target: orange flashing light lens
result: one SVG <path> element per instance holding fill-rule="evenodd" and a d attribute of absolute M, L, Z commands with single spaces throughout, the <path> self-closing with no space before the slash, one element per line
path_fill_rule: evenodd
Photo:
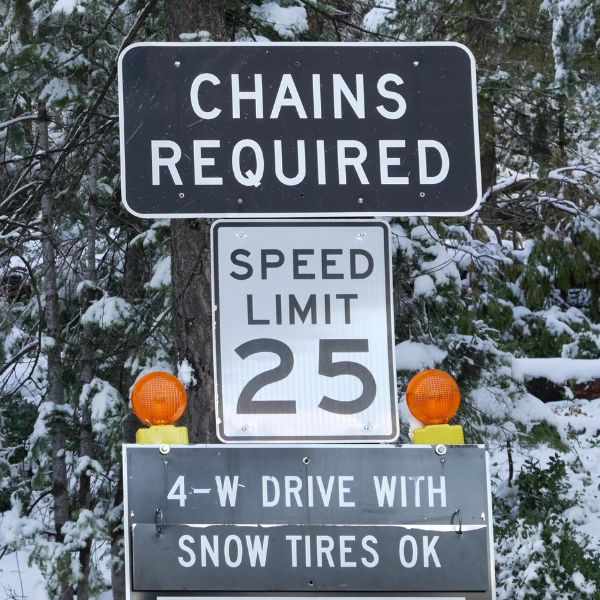
<path fill-rule="evenodd" d="M 456 414 L 461 402 L 461 394 L 457 383 L 453 377 L 444 371 L 433 369 L 420 372 L 412 378 L 408 385 L 406 393 L 406 399 L 408 407 L 413 416 L 426 425 L 447 424 Z"/>
<path fill-rule="evenodd" d="M 178 378 L 168 372 L 156 371 L 142 376 L 134 385 L 131 396 L 134 414 L 146 425 L 168 425 L 176 423 L 181 417 L 187 408 L 187 394 L 184 386 Z"/>

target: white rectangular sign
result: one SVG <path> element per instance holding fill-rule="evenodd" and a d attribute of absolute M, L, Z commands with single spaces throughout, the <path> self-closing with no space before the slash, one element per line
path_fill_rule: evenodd
<path fill-rule="evenodd" d="M 372 220 L 262 220 L 242 221 L 217 221 L 212 228 L 214 348 L 217 433 L 221 441 L 394 441 L 398 436 L 391 277 L 390 236 L 388 223 Z"/>

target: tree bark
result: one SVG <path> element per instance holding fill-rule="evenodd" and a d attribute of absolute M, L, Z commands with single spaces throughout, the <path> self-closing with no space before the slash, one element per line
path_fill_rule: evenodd
<path fill-rule="evenodd" d="M 123 537 L 122 516 L 119 521 L 118 525 L 114 526 L 111 533 L 111 584 L 113 600 L 125 600 L 125 570 L 123 561 L 124 557 Z M 119 469 L 119 477 L 116 492 L 114 499 L 114 506 L 123 506 L 123 488 L 122 469 Z"/>
<path fill-rule="evenodd" d="M 88 219 L 86 235 L 85 275 L 86 283 L 81 294 L 80 305 L 82 314 L 94 299 L 97 280 L 96 267 L 97 190 L 96 179 L 97 174 L 96 159 L 92 156 L 88 181 Z M 92 382 L 95 372 L 95 352 L 94 335 L 90 325 L 84 325 L 82 329 L 81 366 L 81 373 L 80 380 L 83 388 Z M 80 459 L 93 458 L 94 450 L 91 417 L 90 396 L 88 392 L 85 401 L 80 406 Z M 79 553 L 80 575 L 77 590 L 77 600 L 88 600 L 90 592 L 89 580 L 91 561 L 91 553 L 92 539 L 88 538 Z M 79 485 L 79 510 L 90 510 L 92 501 L 91 492 L 91 480 L 85 468 L 80 476 Z"/>
<path fill-rule="evenodd" d="M 137 232 L 132 226 L 125 254 L 125 265 L 123 277 L 123 298 L 132 305 L 141 302 L 145 293 L 144 282 L 147 278 L 146 258 L 142 244 L 131 244 L 131 240 Z M 113 600 L 125 600 L 125 577 L 122 514 L 118 513 L 111 525 L 111 583 Z M 132 379 L 130 371 L 124 366 L 131 350 L 144 342 L 132 333 L 132 337 L 124 347 L 122 356 L 119 362 L 122 366 L 119 372 L 115 374 L 111 382 L 120 392 L 123 399 L 127 398 Z M 122 435 L 123 443 L 135 443 L 135 433 L 140 424 L 136 417 L 127 407 L 125 417 L 122 423 Z M 123 472 L 121 467 L 117 472 L 116 489 L 110 513 L 117 514 L 117 508 L 123 508 Z"/>
<path fill-rule="evenodd" d="M 52 492 L 54 504 L 54 520 L 56 540 L 61 543 L 64 539 L 62 531 L 63 525 L 70 519 L 70 506 L 65 455 L 65 410 L 66 406 L 62 375 L 62 344 L 55 251 L 56 241 L 54 237 L 54 216 L 53 201 L 49 181 L 46 181 L 41 201 L 42 209 L 42 247 L 43 259 L 46 330 L 51 341 L 47 350 L 47 377 L 48 383 L 47 400 L 53 404 L 53 416 L 51 425 L 52 449 Z M 50 174 L 51 160 L 49 156 L 48 119 L 45 105 L 41 102 L 38 108 L 38 136 L 40 149 L 44 152 L 42 167 L 45 174 Z M 59 575 L 60 594 L 61 600 L 73 600 L 73 591 L 66 575 Z M 70 561 L 67 557 L 62 567 L 65 571 L 70 570 Z"/>
<path fill-rule="evenodd" d="M 483 194 L 496 183 L 496 164 L 497 160 L 496 151 L 496 131 L 494 117 L 494 106 L 492 98 L 482 94 L 479 100 L 479 117 L 480 139 L 481 172 L 482 180 L 482 192 Z"/>
<path fill-rule="evenodd" d="M 214 399 L 212 363 L 212 334 L 210 225 L 208 221 L 193 220 L 195 221 L 174 221 L 171 226 L 171 265 L 174 295 L 175 313 L 175 332 L 178 363 L 185 361 L 192 367 L 193 377 L 188 389 L 189 399 L 187 418 L 191 442 L 211 443 L 216 441 L 215 428 Z"/>
<path fill-rule="evenodd" d="M 479 95 L 478 107 L 479 117 L 480 151 L 482 186 L 482 193 L 495 184 L 496 180 L 496 132 L 494 116 L 494 96 L 492 90 L 482 89 Z M 475 56 L 488 56 L 492 49 L 496 49 L 497 41 L 493 23 L 488 20 L 480 18 L 481 9 L 478 0 L 466 0 L 462 7 L 467 17 L 464 32 L 464 42 L 474 52 Z"/>
<path fill-rule="evenodd" d="M 179 365 L 185 360 L 192 367 L 193 379 L 188 389 L 189 401 L 187 420 L 191 442 L 215 443 L 214 394 L 212 364 L 212 331 L 210 225 L 207 220 L 173 220 L 171 226 L 171 270 L 174 295 L 176 348 Z M 178 41 L 180 33 L 207 30 L 213 40 L 227 40 L 227 10 L 233 9 L 237 3 L 228 2 L 224 0 L 172 0 L 166 2 L 166 6 L 169 40 Z"/>

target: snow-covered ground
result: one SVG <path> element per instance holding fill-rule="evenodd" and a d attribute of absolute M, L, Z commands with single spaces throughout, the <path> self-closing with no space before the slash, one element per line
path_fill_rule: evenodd
<path fill-rule="evenodd" d="M 29 566 L 28 561 L 28 553 L 24 551 L 20 551 L 7 554 L 0 560 L 0 600 L 47 600 L 47 596 L 42 575 L 35 566 Z"/>
<path fill-rule="evenodd" d="M 599 488 L 600 476 L 600 399 L 595 400 L 571 400 L 549 403 L 545 405 L 554 415 L 553 423 L 569 451 L 560 452 L 560 457 L 567 465 L 567 485 L 569 498 L 579 498 L 578 504 L 567 511 L 566 515 L 576 528 L 585 532 L 594 548 L 600 550 L 600 492 Z M 514 490 L 508 487 L 509 471 L 508 454 L 504 440 L 488 440 L 491 457 L 492 483 L 495 496 L 505 498 L 511 495 Z M 541 467 L 546 466 L 551 456 L 557 454 L 557 448 L 542 443 L 536 446 L 513 446 L 512 455 L 515 478 L 528 458 L 539 461 Z"/>
<path fill-rule="evenodd" d="M 29 553 L 25 550 L 6 554 L 0 560 L 0 600 L 49 600 L 42 575 L 34 565 L 29 565 Z M 113 600 L 112 592 L 106 591 L 99 595 L 95 600 Z"/>

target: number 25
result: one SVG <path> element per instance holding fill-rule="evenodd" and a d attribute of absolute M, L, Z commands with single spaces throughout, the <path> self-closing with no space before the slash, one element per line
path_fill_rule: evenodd
<path fill-rule="evenodd" d="M 367 409 L 375 399 L 376 391 L 376 384 L 372 374 L 364 365 L 351 361 L 333 361 L 333 353 L 366 353 L 368 349 L 368 339 L 320 339 L 319 344 L 319 374 L 328 377 L 334 377 L 342 375 L 350 375 L 356 377 L 362 384 L 362 393 L 355 399 L 348 401 L 335 399 L 324 395 L 319 404 L 320 408 L 329 412 L 346 415 L 358 413 Z M 280 360 L 278 365 L 253 377 L 243 388 L 238 401 L 237 414 L 296 414 L 296 400 L 267 400 L 255 401 L 254 398 L 261 388 L 284 379 L 292 372 L 294 364 L 294 356 L 289 346 L 279 340 L 268 338 L 252 339 L 237 347 L 235 351 L 243 360 L 254 354 L 265 352 L 276 354 Z"/>

